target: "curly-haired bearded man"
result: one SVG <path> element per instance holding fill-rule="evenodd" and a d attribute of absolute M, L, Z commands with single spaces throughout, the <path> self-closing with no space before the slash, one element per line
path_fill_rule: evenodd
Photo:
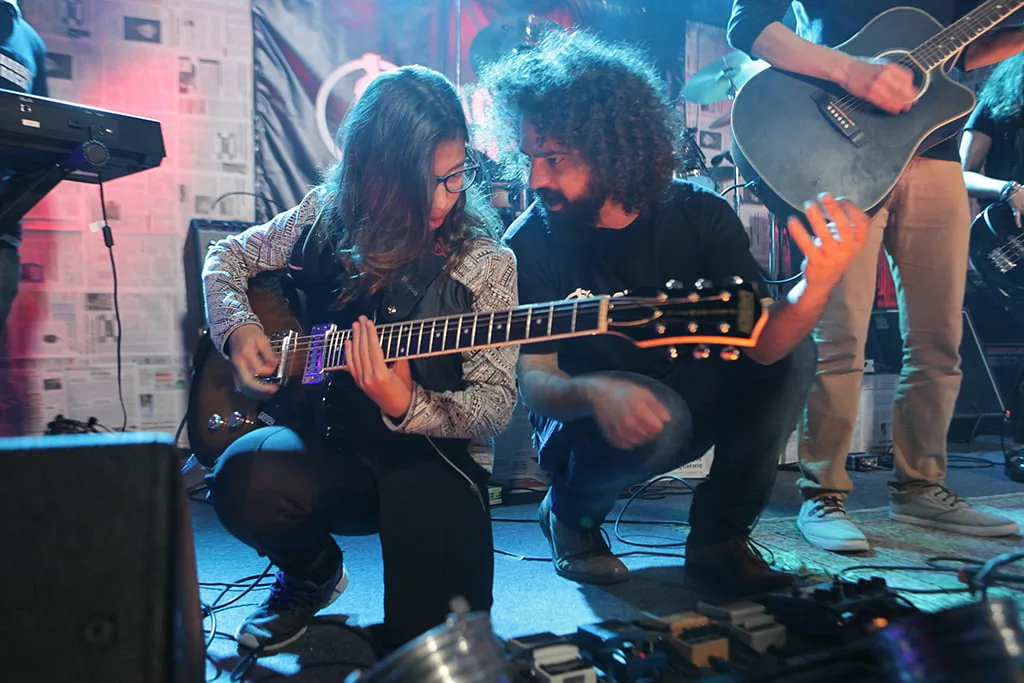
<path fill-rule="evenodd" d="M 692 529 L 687 542 L 686 580 L 725 597 L 755 594 L 791 585 L 791 575 L 772 569 L 750 544 L 748 535 L 772 492 L 779 454 L 795 427 L 814 373 L 815 349 L 809 337 L 831 291 L 862 244 L 867 217 L 850 203 L 825 196 L 805 211 L 817 239 L 795 223 L 789 227 L 806 255 L 805 279 L 786 300 L 773 303 L 758 343 L 737 361 L 697 360 L 685 352 L 672 361 L 663 349 L 642 350 L 621 339 L 606 335 L 522 346 L 518 371 L 521 393 L 530 412 L 542 467 L 552 473 L 553 484 L 539 511 L 541 528 L 550 542 L 557 574 L 582 583 L 613 583 L 626 580 L 630 573 L 601 537 L 600 526 L 623 488 L 698 458 L 714 444 L 716 452 L 709 479 L 697 488 L 690 511 Z M 505 234 L 518 259 L 520 298 L 523 303 L 549 301 L 583 293 L 606 294 L 648 286 L 662 287 L 669 278 L 691 283 L 701 277 L 720 283 L 734 276 L 763 286 L 743 225 L 720 196 L 688 183 L 673 181 L 679 128 L 658 77 L 638 53 L 580 33 L 549 36 L 533 49 L 495 64 L 484 80 L 494 99 L 499 149 L 512 150 L 538 199 Z M 826 223 L 826 212 L 836 226 L 833 233 Z"/>

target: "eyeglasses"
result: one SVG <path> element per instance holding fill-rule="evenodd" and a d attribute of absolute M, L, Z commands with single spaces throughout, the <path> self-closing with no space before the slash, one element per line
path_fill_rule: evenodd
<path fill-rule="evenodd" d="M 435 177 L 437 184 L 444 184 L 446 190 L 451 193 L 460 193 L 465 191 L 472 187 L 478 180 L 480 176 L 481 166 L 474 164 L 459 169 L 442 177 Z"/>

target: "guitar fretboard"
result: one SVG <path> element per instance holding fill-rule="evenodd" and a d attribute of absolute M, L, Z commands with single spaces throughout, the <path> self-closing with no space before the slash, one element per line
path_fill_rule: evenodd
<path fill-rule="evenodd" d="M 1017 10 L 1024 6 L 1024 0 L 988 0 L 913 50 L 909 56 L 927 72 L 945 63 L 954 55 Z"/>
<path fill-rule="evenodd" d="M 586 299 L 521 306 L 504 311 L 467 313 L 453 316 L 379 325 L 377 331 L 386 360 L 437 355 L 475 348 L 584 335 L 605 331 L 607 327 L 606 297 L 595 297 Z M 351 329 L 333 331 L 325 335 L 320 366 L 323 372 L 339 370 L 346 366 L 344 343 L 351 338 Z"/>

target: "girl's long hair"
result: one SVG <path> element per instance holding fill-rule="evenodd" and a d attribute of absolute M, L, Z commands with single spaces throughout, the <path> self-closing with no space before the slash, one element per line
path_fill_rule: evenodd
<path fill-rule="evenodd" d="M 1021 115 L 1024 96 L 1024 52 L 1007 59 L 998 64 L 993 70 L 979 92 L 978 98 L 980 103 L 990 112 L 992 119 L 1001 122 L 1019 122 Z"/>
<path fill-rule="evenodd" d="M 435 233 L 428 228 L 432 201 L 437 183 L 433 172 L 434 154 L 439 143 L 452 140 L 468 141 L 468 130 L 464 112 L 454 87 L 442 74 L 422 66 L 409 66 L 379 74 L 366 88 L 359 100 L 350 108 L 336 136 L 342 157 L 328 170 L 323 184 L 331 198 L 323 223 L 324 234 L 351 279 L 341 295 L 342 302 L 362 295 L 371 295 L 393 283 L 431 249 Z M 479 237 L 498 239 L 499 221 L 485 194 L 477 186 L 461 194 L 436 234 L 456 254 L 468 239 Z"/>

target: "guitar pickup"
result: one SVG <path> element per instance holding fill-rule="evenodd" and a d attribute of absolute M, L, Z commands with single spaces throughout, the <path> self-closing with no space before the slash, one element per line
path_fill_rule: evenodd
<path fill-rule="evenodd" d="M 837 100 L 828 92 L 818 90 L 813 98 L 822 114 L 831 125 L 852 143 L 856 146 L 861 146 L 866 143 L 867 136 L 859 127 L 855 121 L 840 104 L 841 100 Z M 859 101 L 848 96 L 843 99 L 849 99 L 851 105 Z"/>
<path fill-rule="evenodd" d="M 312 327 L 310 339 L 310 345 L 301 384 L 305 385 L 322 383 L 325 378 L 325 363 L 329 362 L 327 356 L 332 353 L 336 353 L 337 349 L 328 346 L 328 340 L 336 330 L 335 324 L 322 324 Z"/>

